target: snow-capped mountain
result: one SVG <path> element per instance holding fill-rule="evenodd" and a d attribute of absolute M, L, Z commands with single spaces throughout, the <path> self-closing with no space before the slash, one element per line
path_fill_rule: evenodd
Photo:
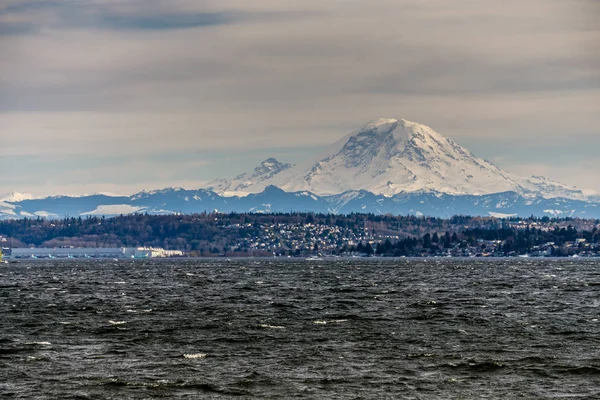
<path fill-rule="evenodd" d="M 379 195 L 392 196 L 400 193 L 433 192 L 457 195 L 480 195 L 512 191 L 525 196 L 562 197 L 574 199 L 585 199 L 581 191 L 542 177 L 524 178 L 502 170 L 490 162 L 475 156 L 468 150 L 427 126 L 402 119 L 382 118 L 371 122 L 335 143 L 312 160 L 261 179 L 246 179 L 243 184 L 235 187 L 236 194 L 259 193 L 268 185 L 274 185 L 286 191 L 309 191 L 318 195 L 332 195 L 352 191 L 363 190 Z M 245 179 L 246 175 L 241 175 L 237 178 Z"/>
<path fill-rule="evenodd" d="M 273 158 L 268 158 L 262 162 L 251 172 L 242 174 L 230 179 L 218 179 L 211 182 L 205 187 L 225 196 L 242 195 L 249 194 L 249 187 L 267 187 L 263 183 L 268 181 L 280 173 L 293 167 L 293 165 L 288 163 L 283 163 Z"/>
<path fill-rule="evenodd" d="M 27 193 L 12 192 L 8 194 L 1 197 L 0 198 L 0 202 L 17 202 L 25 200 L 28 200 L 36 198 L 33 194 Z"/>

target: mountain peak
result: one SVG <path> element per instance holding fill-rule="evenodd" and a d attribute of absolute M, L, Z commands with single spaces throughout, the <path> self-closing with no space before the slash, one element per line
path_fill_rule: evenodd
<path fill-rule="evenodd" d="M 361 127 L 358 131 L 348 136 L 349 141 L 359 138 L 366 138 L 371 139 L 375 136 L 392 136 L 395 141 L 403 145 L 415 137 L 422 138 L 427 136 L 435 138 L 437 142 L 447 140 L 445 137 L 437 133 L 431 128 L 422 124 L 404 119 L 384 118 L 380 118 L 369 122 Z"/>
<path fill-rule="evenodd" d="M 1 198 L 0 197 L 0 202 L 18 202 L 26 200 L 31 200 L 37 198 L 34 195 L 29 193 L 11 192 L 5 196 Z"/>
<path fill-rule="evenodd" d="M 283 163 L 272 157 L 261 162 L 254 170 L 254 176 L 261 176 L 267 174 L 273 175 L 287 169 L 291 168 L 292 164 L 287 163 Z"/>
<path fill-rule="evenodd" d="M 399 122 L 397 119 L 391 118 L 379 118 L 369 122 L 362 127 L 359 131 L 375 130 L 383 132 Z"/>
<path fill-rule="evenodd" d="M 275 158 L 271 157 L 263 161 L 250 172 L 239 175 L 231 179 L 218 179 L 209 183 L 205 188 L 213 190 L 218 194 L 230 196 L 238 195 L 243 196 L 250 194 L 248 188 L 253 186 L 258 185 L 264 188 L 263 182 L 267 182 L 272 178 L 284 171 L 288 170 L 294 166 L 289 163 L 285 163 L 281 162 Z"/>
<path fill-rule="evenodd" d="M 261 162 L 261 165 L 266 164 L 274 164 L 281 163 L 275 158 L 271 157 Z"/>
<path fill-rule="evenodd" d="M 469 151 L 425 125 L 403 119 L 387 118 L 379 118 L 364 125 L 358 130 L 339 141 L 308 165 L 295 168 L 293 176 L 291 170 L 286 176 L 286 180 L 280 183 L 285 190 L 297 191 L 306 190 L 325 195 L 364 189 L 376 194 L 391 196 L 400 192 L 435 191 L 456 194 L 482 194 L 491 192 L 500 186 L 504 190 L 514 189 L 515 183 L 508 176 L 491 164 L 472 155 Z"/>

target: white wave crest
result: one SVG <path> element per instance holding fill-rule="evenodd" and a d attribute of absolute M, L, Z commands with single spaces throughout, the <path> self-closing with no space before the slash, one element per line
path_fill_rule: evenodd
<path fill-rule="evenodd" d="M 313 324 L 326 325 L 326 324 L 339 323 L 347 322 L 349 320 L 345 319 L 340 319 L 338 320 L 327 320 L 329 321 L 323 320 L 319 320 L 313 321 Z"/>
<path fill-rule="evenodd" d="M 183 354 L 183 357 L 187 359 L 199 359 L 206 358 L 208 354 L 204 353 L 190 353 L 188 354 Z"/>
<path fill-rule="evenodd" d="M 263 324 L 258 325 L 263 328 L 274 329 L 286 329 L 284 328 L 286 327 L 282 326 L 275 325 Z"/>

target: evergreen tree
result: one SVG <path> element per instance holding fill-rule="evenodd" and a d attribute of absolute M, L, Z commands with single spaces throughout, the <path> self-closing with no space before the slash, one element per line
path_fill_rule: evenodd
<path fill-rule="evenodd" d="M 423 237 L 423 248 L 427 249 L 431 248 L 432 241 L 431 236 L 429 233 L 426 233 Z"/>

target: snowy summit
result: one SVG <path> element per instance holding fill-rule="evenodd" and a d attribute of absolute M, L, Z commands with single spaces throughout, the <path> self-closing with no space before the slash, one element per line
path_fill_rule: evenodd
<path fill-rule="evenodd" d="M 37 197 L 32 194 L 28 193 L 27 193 L 12 192 L 0 198 L 0 202 L 19 202 L 21 201 L 34 199 Z"/>
<path fill-rule="evenodd" d="M 243 196 L 253 192 L 248 188 L 257 187 L 265 188 L 268 184 L 263 185 L 263 182 L 267 182 L 272 178 L 278 174 L 294 166 L 288 163 L 283 163 L 273 158 L 268 158 L 259 164 L 252 172 L 239 175 L 231 179 L 218 179 L 209 183 L 205 188 L 212 190 L 221 195 L 230 196 L 239 195 Z"/>

